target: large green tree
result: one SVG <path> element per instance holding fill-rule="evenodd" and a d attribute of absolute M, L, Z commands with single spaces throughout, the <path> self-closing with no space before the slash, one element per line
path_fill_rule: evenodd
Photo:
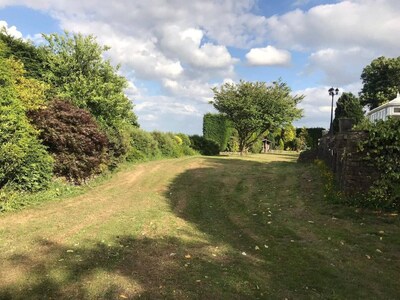
<path fill-rule="evenodd" d="M 349 118 L 353 119 L 354 125 L 359 124 L 364 118 L 364 111 L 359 99 L 351 93 L 344 92 L 339 98 L 336 105 L 335 113 L 335 117 L 333 121 L 333 128 L 334 132 L 339 132 L 339 118 Z"/>
<path fill-rule="evenodd" d="M 361 76 L 363 86 L 360 95 L 362 105 L 368 105 L 371 110 L 396 97 L 396 93 L 400 91 L 400 57 L 394 58 L 378 57 L 380 58 L 375 59 L 367 66 L 363 70 Z"/>
<path fill-rule="evenodd" d="M 214 99 L 213 104 L 215 108 L 232 122 L 232 126 L 237 130 L 239 143 L 239 151 L 242 153 L 246 152 L 252 144 L 260 138 L 267 130 L 272 131 L 277 127 L 282 127 L 301 117 L 302 111 L 295 106 L 305 97 L 301 95 L 292 96 L 290 87 L 285 83 L 280 80 L 268 85 L 264 82 L 251 82 L 241 81 L 238 83 L 226 83 L 218 88 L 214 88 Z"/>
<path fill-rule="evenodd" d="M 101 45 L 97 42 L 95 37 L 91 35 L 87 36 L 80 34 L 70 34 L 66 32 L 64 35 L 57 34 L 43 35 L 48 44 L 45 47 L 47 54 L 46 60 L 47 66 L 47 71 L 45 75 L 45 80 L 51 85 L 53 94 L 58 97 L 71 100 L 73 104 L 81 108 L 89 110 L 101 124 L 109 126 L 116 126 L 122 121 L 132 124 L 137 126 L 137 120 L 135 115 L 132 110 L 133 106 L 132 102 L 125 96 L 124 90 L 127 86 L 127 80 L 118 74 L 119 66 L 116 67 L 112 66 L 109 60 L 103 60 L 103 54 L 110 48 Z"/>

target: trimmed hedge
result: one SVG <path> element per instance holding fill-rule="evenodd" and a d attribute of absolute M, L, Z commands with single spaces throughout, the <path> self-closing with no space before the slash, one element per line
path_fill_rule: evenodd
<path fill-rule="evenodd" d="M 215 141 L 219 146 L 219 151 L 226 151 L 227 147 L 232 131 L 229 124 L 229 120 L 221 114 L 216 114 L 206 113 L 203 118 L 203 134 L 204 138 Z"/>

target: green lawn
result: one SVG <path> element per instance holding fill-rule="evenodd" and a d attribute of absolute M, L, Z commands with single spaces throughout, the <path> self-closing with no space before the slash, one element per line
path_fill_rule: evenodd
<path fill-rule="evenodd" d="M 0 215 L 0 299 L 269 299 L 400 299 L 400 226 L 399 217 L 335 206 L 326 202 L 319 174 L 313 165 L 297 164 L 295 154 L 245 156 L 243 157 L 193 157 L 144 163 L 118 173 L 106 182 L 79 196 L 59 201 L 48 202 L 22 211 Z"/>

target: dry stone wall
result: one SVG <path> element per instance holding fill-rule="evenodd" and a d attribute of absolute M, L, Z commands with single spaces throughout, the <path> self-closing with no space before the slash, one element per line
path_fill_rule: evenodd
<path fill-rule="evenodd" d="M 365 139 L 366 139 L 368 133 L 364 131 L 349 131 L 332 135 L 325 135 L 320 140 L 318 151 L 318 158 L 324 160 L 331 169 L 335 176 L 336 181 L 341 191 L 347 196 L 363 193 L 367 192 L 374 181 L 378 177 L 378 173 L 368 162 L 364 160 L 364 153 L 359 150 L 359 143 Z"/>

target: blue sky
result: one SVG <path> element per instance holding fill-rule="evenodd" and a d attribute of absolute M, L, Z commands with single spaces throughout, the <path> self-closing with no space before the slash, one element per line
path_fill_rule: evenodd
<path fill-rule="evenodd" d="M 344 1 L 290 0 L 212 0 L 195 1 L 177 0 L 147 0 L 144 6 L 143 1 L 121 0 L 109 2 L 97 0 L 78 1 L 22 0 L 0 0 L 0 26 L 5 26 L 11 34 L 39 42 L 41 33 L 61 32 L 65 30 L 95 35 L 100 43 L 110 45 L 111 49 L 106 55 L 116 64 L 122 64 L 121 72 L 129 81 L 130 86 L 126 92 L 135 105 L 135 110 L 142 128 L 149 130 L 158 130 L 189 133 L 201 133 L 203 113 L 215 111 L 209 103 L 213 96 L 211 88 L 226 82 L 235 82 L 241 79 L 252 81 L 273 81 L 281 78 L 289 84 L 295 94 L 302 94 L 307 96 L 299 106 L 304 109 L 304 117 L 296 122 L 296 126 L 319 127 L 328 127 L 330 118 L 330 98 L 326 89 L 332 86 L 357 94 L 361 88 L 360 75 L 363 68 L 378 56 L 397 57 L 400 52 L 400 41 L 397 37 L 400 29 L 400 0 L 350 0 Z"/>

